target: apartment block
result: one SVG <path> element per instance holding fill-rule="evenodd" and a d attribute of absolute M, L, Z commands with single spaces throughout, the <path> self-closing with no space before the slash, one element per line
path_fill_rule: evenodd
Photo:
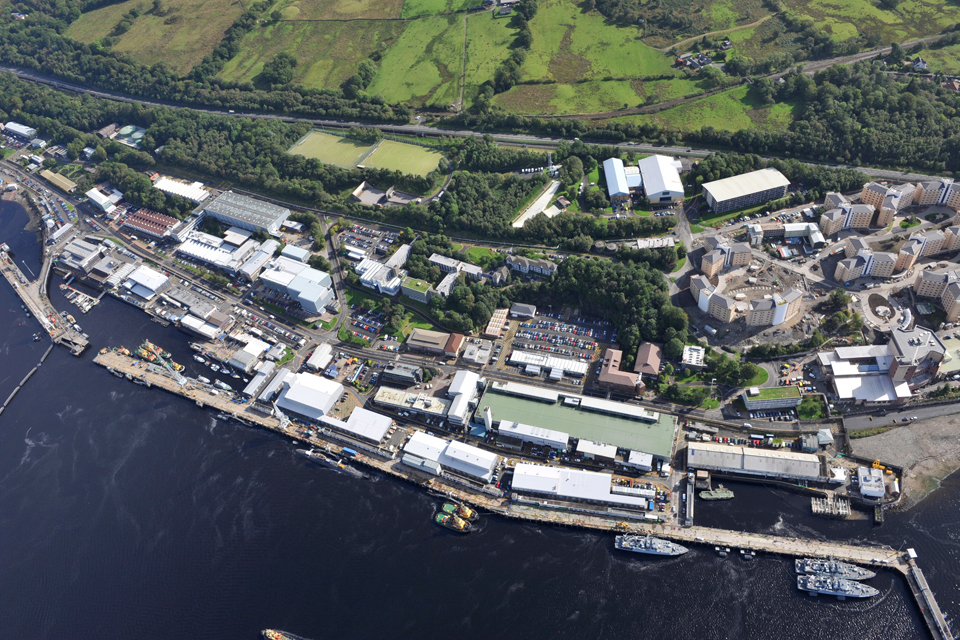
<path fill-rule="evenodd" d="M 957 322 L 960 317 L 960 283 L 956 282 L 951 282 L 945 289 L 941 297 L 941 303 L 946 314 L 946 322 Z"/>
<path fill-rule="evenodd" d="M 840 208 L 835 208 L 829 210 L 822 214 L 819 223 L 819 227 L 824 236 L 829 236 L 839 232 L 843 229 L 843 225 L 846 218 L 846 211 Z"/>
<path fill-rule="evenodd" d="M 701 260 L 701 272 L 709 278 L 716 276 L 723 268 L 726 256 L 721 250 L 715 250 L 704 255 Z"/>
<path fill-rule="evenodd" d="M 922 270 L 914 285 L 914 292 L 917 297 L 932 298 L 940 298 L 949 285 L 949 284 L 960 281 L 960 274 L 957 270 L 952 270 L 937 272 L 926 270 Z"/>
<path fill-rule="evenodd" d="M 837 282 L 845 282 L 854 280 L 862 276 L 863 270 L 866 265 L 866 261 L 862 256 L 852 257 L 838 262 L 833 279 Z"/>
<path fill-rule="evenodd" d="M 897 256 L 891 253 L 885 252 L 875 252 L 873 256 L 872 266 L 871 270 L 867 275 L 875 276 L 881 278 L 888 278 L 892 276 L 895 271 Z"/>
<path fill-rule="evenodd" d="M 923 182 L 917 184 L 914 196 L 914 205 L 929 206 L 941 203 L 941 198 L 947 196 L 946 191 L 951 187 L 952 179 L 941 179 L 933 181 Z"/>
<path fill-rule="evenodd" d="M 734 300 L 721 294 L 715 294 L 710 297 L 708 309 L 711 316 L 721 322 L 726 323 L 732 322 L 735 314 L 735 304 Z"/>
<path fill-rule="evenodd" d="M 960 225 L 951 227 L 944 230 L 944 241 L 942 251 L 948 252 L 960 249 L 960 244 L 957 243 L 957 237 L 960 236 Z"/>
<path fill-rule="evenodd" d="M 881 206 L 888 192 L 887 186 L 876 182 L 871 182 L 864 185 L 861 193 L 860 200 L 865 204 L 870 205 L 877 209 Z"/>
<path fill-rule="evenodd" d="M 942 250 L 945 240 L 945 234 L 939 230 L 933 230 L 921 234 L 917 234 L 913 237 L 920 239 L 922 243 L 920 258 L 926 257 L 938 254 Z"/>
<path fill-rule="evenodd" d="M 920 256 L 923 248 L 923 244 L 919 239 L 911 238 L 900 249 L 894 271 L 898 273 L 902 271 L 913 267 Z"/>
<path fill-rule="evenodd" d="M 751 300 L 746 320 L 747 325 L 752 326 L 772 326 L 776 306 L 772 298 L 768 298 Z"/>
<path fill-rule="evenodd" d="M 845 258 L 851 258 L 858 255 L 863 251 L 872 251 L 869 244 L 864 238 L 848 238 L 844 243 Z"/>

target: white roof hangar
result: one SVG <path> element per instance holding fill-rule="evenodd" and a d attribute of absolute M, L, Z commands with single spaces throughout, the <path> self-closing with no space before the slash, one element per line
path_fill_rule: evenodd
<path fill-rule="evenodd" d="M 629 507 L 646 508 L 649 501 L 644 497 L 616 494 L 612 490 L 612 476 L 608 474 L 561 467 L 552 467 L 527 463 L 518 463 L 515 469 L 511 487 L 517 493 L 527 492 L 546 495 L 559 499 L 565 499 L 612 504 Z"/>
<path fill-rule="evenodd" d="M 393 420 L 389 417 L 357 406 L 346 421 L 327 416 L 320 418 L 320 422 L 356 437 L 374 443 L 379 444 L 392 426 Z"/>
<path fill-rule="evenodd" d="M 544 355 L 530 352 L 516 350 L 511 353 L 509 363 L 514 366 L 525 365 L 531 365 L 554 369 L 558 368 L 562 369 L 564 373 L 576 377 L 582 377 L 586 375 L 589 367 L 588 363 L 577 360 Z"/>
<path fill-rule="evenodd" d="M 785 189 L 791 182 L 776 169 L 766 168 L 702 184 L 702 187 L 707 203 L 714 207 L 719 203 L 730 201 L 757 193 L 778 189 Z"/>
<path fill-rule="evenodd" d="M 332 346 L 328 343 L 320 343 L 305 363 L 307 367 L 315 371 L 320 371 L 326 369 L 332 359 Z"/>
<path fill-rule="evenodd" d="M 446 441 L 440 438 L 418 430 L 412 436 L 403 447 L 404 452 L 416 456 L 425 460 L 437 461 L 446 446 Z"/>
<path fill-rule="evenodd" d="M 611 460 L 616 459 L 617 447 L 612 445 L 580 439 L 577 444 L 576 448 L 576 452 L 582 454 L 587 458 L 599 458 Z"/>
<path fill-rule="evenodd" d="M 194 182 L 190 184 L 164 176 L 160 176 L 154 183 L 153 186 L 162 192 L 168 194 L 177 195 L 193 202 L 201 203 L 211 196 L 210 192 L 206 190 L 200 182 Z"/>
<path fill-rule="evenodd" d="M 155 295 L 161 292 L 169 286 L 169 280 L 167 276 L 147 266 L 140 266 L 130 274 L 123 286 L 131 292 L 147 301 L 152 300 Z"/>
<path fill-rule="evenodd" d="M 282 223 L 291 214 L 288 209 L 266 202 L 227 191 L 220 194 L 217 198 L 202 205 L 204 213 L 218 220 L 244 229 L 257 230 L 263 230 L 272 234 L 278 231 Z"/>
<path fill-rule="evenodd" d="M 603 168 L 609 197 L 626 196 L 630 196 L 629 187 L 624 170 L 623 162 L 618 158 L 609 158 L 603 162 Z"/>
<path fill-rule="evenodd" d="M 690 442 L 687 447 L 687 469 L 719 470 L 771 477 L 816 480 L 821 478 L 821 462 L 819 456 L 777 450 L 761 449 L 696 442 Z"/>
<path fill-rule="evenodd" d="M 310 419 L 317 420 L 332 410 L 336 402 L 344 390 L 342 384 L 308 373 L 301 373 L 293 375 L 293 380 L 284 382 L 284 389 L 280 394 L 276 402 L 282 410 L 292 412 Z"/>
<path fill-rule="evenodd" d="M 407 454 L 438 463 L 444 468 L 451 469 L 463 474 L 486 481 L 490 480 L 494 469 L 499 465 L 500 459 L 499 455 L 460 442 L 444 440 L 421 431 L 416 431 L 404 446 L 403 451 Z"/>
<path fill-rule="evenodd" d="M 652 201 L 668 200 L 683 197 L 684 190 L 677 166 L 680 163 L 672 158 L 656 154 L 640 159 L 638 165 L 642 176 L 645 195 Z"/>
<path fill-rule="evenodd" d="M 499 434 L 541 446 L 548 446 L 554 449 L 562 451 L 567 449 L 570 437 L 568 433 L 543 428 L 505 420 L 500 422 L 498 429 Z"/>

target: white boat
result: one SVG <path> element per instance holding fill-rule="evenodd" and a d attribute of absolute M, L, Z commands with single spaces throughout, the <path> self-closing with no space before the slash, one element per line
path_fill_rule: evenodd
<path fill-rule="evenodd" d="M 210 367 L 213 371 L 218 372 L 220 371 L 220 367 L 216 364 L 211 362 Z"/>
<path fill-rule="evenodd" d="M 238 374 L 234 373 L 233 372 L 232 377 L 236 379 L 240 379 L 240 376 Z"/>
<path fill-rule="evenodd" d="M 200 382 L 204 384 L 210 384 L 211 380 L 203 376 L 198 376 L 197 379 Z"/>
<path fill-rule="evenodd" d="M 226 391 L 232 391 L 232 387 L 229 385 L 219 380 L 216 380 L 213 384 L 217 387 Z"/>
<path fill-rule="evenodd" d="M 198 355 L 194 355 L 193 357 L 196 361 L 201 363 L 206 364 L 206 360 L 202 357 Z"/>

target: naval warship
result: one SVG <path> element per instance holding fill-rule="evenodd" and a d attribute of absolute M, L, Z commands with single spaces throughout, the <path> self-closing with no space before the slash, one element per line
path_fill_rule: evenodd
<path fill-rule="evenodd" d="M 688 549 L 678 544 L 649 536 L 631 535 L 616 535 L 615 545 L 616 549 L 654 555 L 669 556 L 676 556 L 686 553 Z"/>
<path fill-rule="evenodd" d="M 856 598 L 865 598 L 879 595 L 879 589 L 854 581 L 826 575 L 798 575 L 797 580 L 797 585 L 800 590 L 808 591 L 812 595 L 825 594 L 834 595 L 841 599 L 849 597 Z"/>
<path fill-rule="evenodd" d="M 795 560 L 795 566 L 798 574 L 816 574 L 830 576 L 850 580 L 866 580 L 874 577 L 876 573 L 858 566 L 834 560 L 828 560 L 812 558 L 800 558 Z"/>

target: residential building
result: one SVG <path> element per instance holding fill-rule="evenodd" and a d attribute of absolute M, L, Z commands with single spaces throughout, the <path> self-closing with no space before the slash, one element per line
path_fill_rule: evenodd
<path fill-rule="evenodd" d="M 704 347 L 687 345 L 683 348 L 681 363 L 684 368 L 700 370 L 704 369 L 706 365 L 705 360 L 705 355 L 706 351 Z"/>
<path fill-rule="evenodd" d="M 950 283 L 960 281 L 960 273 L 955 270 L 951 270 L 938 272 L 927 270 L 922 270 L 914 285 L 914 292 L 917 297 L 930 298 L 940 298 Z"/>
<path fill-rule="evenodd" d="M 946 196 L 946 191 L 954 180 L 947 178 L 941 178 L 936 180 L 917 183 L 914 198 L 914 205 L 928 206 L 940 204 L 941 197 Z"/>
<path fill-rule="evenodd" d="M 946 321 L 956 323 L 960 318 L 960 283 L 956 282 L 951 282 L 946 288 L 941 297 L 941 303 L 946 314 Z"/>
<path fill-rule="evenodd" d="M 874 252 L 872 263 L 869 271 L 866 275 L 882 278 L 888 278 L 892 276 L 895 271 L 897 256 L 891 253 L 885 252 Z"/>
<path fill-rule="evenodd" d="M 866 239 L 857 237 L 846 238 L 843 244 L 844 252 L 846 258 L 851 258 L 857 256 L 863 251 L 872 251 L 869 243 Z"/>
<path fill-rule="evenodd" d="M 690 290 L 695 302 L 699 304 L 701 294 L 709 297 L 715 288 L 712 286 L 706 276 L 700 275 L 690 277 Z"/>
<path fill-rule="evenodd" d="M 623 163 L 619 158 L 609 158 L 602 163 L 609 198 L 612 204 L 625 204 L 629 202 L 631 198 Z"/>
<path fill-rule="evenodd" d="M 747 243 L 728 243 L 726 239 L 716 236 L 712 236 L 705 239 L 705 253 L 701 260 L 701 271 L 708 277 L 713 277 L 725 268 L 735 268 L 748 265 L 753 261 L 752 247 Z"/>
<path fill-rule="evenodd" d="M 894 271 L 898 273 L 913 267 L 921 255 L 924 244 L 919 238 L 910 238 L 900 249 Z"/>
<path fill-rule="evenodd" d="M 747 207 L 782 197 L 786 194 L 786 190 L 790 183 L 780 172 L 774 169 L 764 169 L 702 184 L 704 197 L 707 203 L 713 211 L 719 213 Z"/>
<path fill-rule="evenodd" d="M 924 381 L 928 381 L 937 375 L 940 366 L 946 354 L 946 348 L 942 342 L 932 330 L 918 326 L 910 330 L 899 328 L 892 332 L 889 344 L 891 354 L 894 359 L 890 366 L 890 377 L 893 382 L 904 381 L 910 382 L 912 387 L 916 384 L 918 377 Z"/>
<path fill-rule="evenodd" d="M 555 273 L 557 266 L 554 262 L 544 259 L 531 259 L 521 256 L 515 256 L 511 255 L 506 259 L 506 263 L 512 270 L 524 273 L 535 273 L 546 276 L 551 276 Z"/>
<path fill-rule="evenodd" d="M 862 276 L 864 267 L 866 266 L 866 260 L 860 256 L 845 259 L 838 262 L 836 268 L 834 276 L 834 281 L 841 283 L 856 280 Z"/>
<path fill-rule="evenodd" d="M 283 221 L 289 217 L 290 213 L 288 209 L 266 202 L 237 194 L 231 191 L 225 191 L 213 200 L 201 205 L 200 210 L 221 222 L 244 229 L 255 231 L 265 231 L 271 234 L 277 234 Z"/>
<path fill-rule="evenodd" d="M 887 185 L 874 182 L 864 184 L 861 194 L 860 199 L 863 203 L 871 206 L 878 210 L 882 204 L 884 199 L 888 194 L 890 190 Z"/>
<path fill-rule="evenodd" d="M 781 293 L 779 292 L 768 298 L 751 301 L 746 321 L 749 326 L 777 326 L 792 318 L 800 311 L 802 300 L 802 291 L 792 288 Z"/>
<path fill-rule="evenodd" d="M 679 175 L 680 162 L 675 159 L 655 154 L 640 160 L 638 164 L 642 178 L 643 190 L 652 207 L 665 206 L 669 207 L 684 201 L 684 187 Z"/>
<path fill-rule="evenodd" d="M 949 252 L 956 250 L 960 250 L 960 244 L 957 244 L 957 237 L 960 236 L 960 225 L 950 227 L 944 230 L 944 241 L 942 251 Z"/>
<path fill-rule="evenodd" d="M 960 212 L 960 184 L 956 183 L 952 183 L 945 191 L 946 192 L 942 200 L 942 204 L 953 209 L 954 210 Z"/>
<path fill-rule="evenodd" d="M 647 342 L 642 342 L 638 349 L 635 360 L 634 371 L 642 376 L 645 375 L 655 377 L 659 376 L 662 358 L 662 347 L 658 344 Z"/>
<path fill-rule="evenodd" d="M 914 235 L 913 237 L 920 239 L 922 243 L 922 249 L 919 257 L 922 258 L 934 255 L 940 253 L 945 242 L 945 234 L 938 229 Z"/>
<path fill-rule="evenodd" d="M 828 192 L 825 197 L 824 206 L 828 210 L 840 207 L 844 204 L 849 204 L 849 199 L 841 193 L 833 192 Z"/>
<path fill-rule="evenodd" d="M 490 277 L 491 283 L 495 286 L 500 286 L 506 283 L 509 277 L 510 269 L 505 265 L 492 272 Z"/>
<path fill-rule="evenodd" d="M 622 351 L 607 348 L 597 381 L 600 386 L 607 387 L 630 393 L 639 393 L 643 391 L 644 385 L 638 373 L 621 371 Z"/>
<path fill-rule="evenodd" d="M 841 231 L 844 223 L 847 217 L 847 213 L 844 209 L 838 208 L 833 208 L 822 214 L 819 223 L 819 227 L 824 236 L 830 236 Z"/>
<path fill-rule="evenodd" d="M 714 250 L 703 255 L 701 259 L 701 271 L 706 277 L 710 278 L 714 277 L 722 271 L 726 259 L 726 255 L 722 251 Z"/>
<path fill-rule="evenodd" d="M 716 293 L 709 298 L 708 311 L 712 317 L 723 323 L 728 323 L 733 321 L 735 314 L 736 308 L 734 300 L 722 294 Z"/>

